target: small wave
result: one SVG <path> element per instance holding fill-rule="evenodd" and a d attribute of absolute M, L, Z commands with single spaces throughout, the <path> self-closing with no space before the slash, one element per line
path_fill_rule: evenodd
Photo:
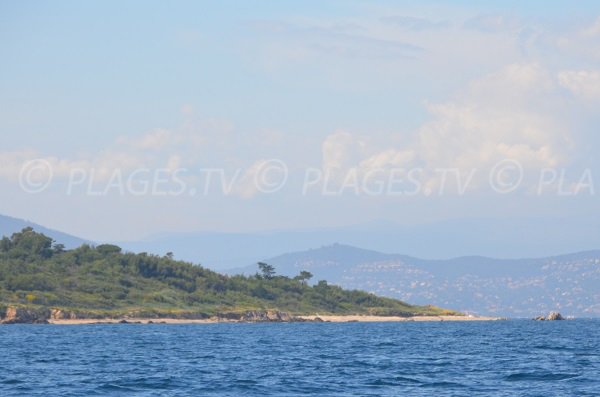
<path fill-rule="evenodd" d="M 133 388 L 118 385 L 116 384 L 109 383 L 101 385 L 96 389 L 98 389 L 102 391 L 112 391 L 117 392 L 115 391 L 124 392 L 136 392 L 137 390 Z"/>
<path fill-rule="evenodd" d="M 164 378 L 140 377 L 138 378 L 124 380 L 118 383 L 107 383 L 100 386 L 100 389 L 108 390 L 134 392 L 133 391 L 139 392 L 141 390 L 148 390 L 167 389 L 174 388 L 181 386 L 169 378 Z"/>
<path fill-rule="evenodd" d="M 245 385 L 249 386 L 256 385 L 259 383 L 255 380 L 249 379 L 237 379 L 239 380 L 235 380 L 235 384 L 238 385 Z"/>
<path fill-rule="evenodd" d="M 580 376 L 579 374 L 557 373 L 515 373 L 505 377 L 504 380 L 509 381 L 557 381 L 575 378 Z"/>
<path fill-rule="evenodd" d="M 556 351 L 576 351 L 577 349 L 570 347 L 562 346 L 542 345 L 536 345 L 532 347 L 535 349 L 541 350 Z"/>
<path fill-rule="evenodd" d="M 396 347 L 398 343 L 392 342 L 384 341 L 386 342 L 381 342 L 376 344 L 375 347 Z"/>
<path fill-rule="evenodd" d="M 368 384 L 371 386 L 396 386 L 404 384 L 419 384 L 423 383 L 422 381 L 408 377 L 401 376 L 397 376 L 392 378 L 385 378 L 377 379 Z"/>
<path fill-rule="evenodd" d="M 24 383 L 26 382 L 18 379 L 7 379 L 5 380 L 0 381 L 0 384 L 11 385 Z"/>
<path fill-rule="evenodd" d="M 584 352 L 578 352 L 573 354 L 576 356 L 589 357 L 600 357 L 600 353 Z"/>
<path fill-rule="evenodd" d="M 408 383 L 423 383 L 423 382 L 417 379 L 412 378 L 408 377 L 399 376 L 394 378 L 396 381 Z"/>
<path fill-rule="evenodd" d="M 433 382 L 425 383 L 420 386 L 424 387 L 445 388 L 463 388 L 468 386 L 454 382 L 442 381 L 440 382 Z"/>

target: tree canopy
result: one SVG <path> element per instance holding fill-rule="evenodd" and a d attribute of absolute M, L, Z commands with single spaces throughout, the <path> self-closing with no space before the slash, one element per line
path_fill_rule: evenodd
<path fill-rule="evenodd" d="M 61 244 L 56 244 L 49 238 L 28 228 L 0 241 L 0 304 L 35 305 L 49 307 L 106 311 L 146 310 L 161 311 L 183 311 L 211 315 L 219 312 L 264 309 L 276 309 L 298 314 L 321 313 L 361 313 L 407 315 L 440 313 L 439 308 L 412 306 L 397 300 L 379 297 L 363 291 L 349 291 L 322 281 L 310 287 L 307 282 L 313 275 L 303 270 L 297 277 L 291 278 L 276 275 L 274 266 L 259 262 L 261 273 L 251 277 L 222 275 L 194 264 L 173 260 L 172 255 L 160 256 L 123 252 L 120 247 L 112 245 L 84 246 L 67 251 Z"/>

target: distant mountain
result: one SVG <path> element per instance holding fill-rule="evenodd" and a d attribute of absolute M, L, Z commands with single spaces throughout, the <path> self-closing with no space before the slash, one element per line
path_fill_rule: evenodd
<path fill-rule="evenodd" d="M 145 252 L 162 255 L 170 251 L 179 259 L 201 264 L 214 270 L 225 270 L 251 264 L 261 259 L 278 255 L 284 252 L 304 250 L 312 246 L 335 243 L 335 233 L 325 229 L 311 231 L 282 231 L 247 233 L 214 233 L 209 232 L 197 233 L 173 233 L 158 235 L 141 242 L 116 242 L 116 244 L 131 252 Z"/>
<path fill-rule="evenodd" d="M 85 243 L 89 243 L 89 241 L 58 231 L 50 229 L 40 225 L 24 220 L 1 215 L 0 216 L 0 237 L 4 236 L 9 237 L 14 233 L 18 232 L 27 227 L 32 227 L 36 232 L 40 232 L 64 245 L 68 248 L 75 248 Z"/>
<path fill-rule="evenodd" d="M 582 317 L 600 317 L 600 251 L 589 251 L 553 257 L 525 259 L 495 259 L 475 256 L 441 260 L 424 260 L 404 255 L 386 254 L 345 245 L 337 244 L 316 249 L 277 256 L 267 260 L 280 274 L 292 276 L 305 269 L 314 274 L 313 280 L 325 279 L 344 288 L 359 289 L 420 304 L 429 303 L 440 306 L 449 306 L 462 311 L 485 315 L 497 315 L 513 317 L 530 317 L 553 310 L 558 310 L 567 315 Z M 256 266 L 248 266 L 231 272 L 250 274 L 256 272 Z"/>
<path fill-rule="evenodd" d="M 302 251 L 310 248 L 337 243 L 361 247 L 382 252 L 400 252 L 419 258 L 440 259 L 470 255 L 507 258 L 540 257 L 587 250 L 596 248 L 600 239 L 600 219 L 591 217 L 586 219 L 546 219 L 528 218 L 506 219 L 464 219 L 417 225 L 402 225 L 384 221 L 342 227 L 243 233 L 200 232 L 182 233 L 165 233 L 148 238 L 143 241 L 114 243 L 133 252 L 146 252 L 161 255 L 171 251 L 180 259 L 202 264 L 214 270 L 236 268 L 254 263 L 258 259 L 268 258 L 287 252 Z"/>

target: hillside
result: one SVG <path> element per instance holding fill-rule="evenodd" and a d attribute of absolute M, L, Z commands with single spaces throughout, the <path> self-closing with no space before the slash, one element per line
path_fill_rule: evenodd
<path fill-rule="evenodd" d="M 600 317 L 600 251 L 588 251 L 552 257 L 521 259 L 497 259 L 475 256 L 457 258 L 445 260 L 426 260 L 398 254 L 386 254 L 344 245 L 337 244 L 316 249 L 291 253 L 267 259 L 285 275 L 294 274 L 301 268 L 311 272 L 318 278 L 325 278 L 329 281 L 344 288 L 354 288 L 419 304 L 428 303 L 441 306 L 450 306 L 458 310 L 477 314 L 513 317 L 531 317 L 554 310 L 570 315 L 581 317 Z M 250 272 L 248 267 L 232 271 L 232 274 Z"/>
<path fill-rule="evenodd" d="M 90 242 L 75 236 L 74 236 L 42 226 L 26 220 L 11 217 L 3 215 L 0 215 L 0 238 L 4 236 L 9 237 L 14 233 L 18 232 L 25 228 L 30 227 L 39 232 L 55 240 L 60 242 L 67 248 L 74 248 Z"/>
<path fill-rule="evenodd" d="M 412 306 L 394 299 L 380 297 L 360 291 L 348 291 L 320 280 L 313 286 L 306 285 L 310 275 L 304 274 L 294 278 L 276 275 L 266 266 L 261 275 L 245 276 L 225 276 L 192 264 L 173 260 L 170 255 L 161 257 L 145 254 L 124 253 L 115 245 L 84 246 L 66 251 L 61 245 L 53 244 L 51 239 L 30 229 L 24 230 L 0 241 L 0 303 L 5 306 L 26 306 L 34 308 L 57 308 L 62 310 L 99 315 L 135 314 L 149 316 L 210 316 L 220 313 L 237 313 L 245 311 L 274 309 L 299 314 L 323 313 L 340 314 L 417 315 L 451 313 L 437 308 Z"/>

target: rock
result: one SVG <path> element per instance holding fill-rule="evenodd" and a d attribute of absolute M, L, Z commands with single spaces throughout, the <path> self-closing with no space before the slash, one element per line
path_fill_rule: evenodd
<path fill-rule="evenodd" d="M 281 321 L 281 318 L 278 312 L 271 311 L 267 311 L 266 316 L 267 320 L 270 321 Z"/>
<path fill-rule="evenodd" d="M 547 321 L 556 321 L 565 320 L 565 318 L 558 312 L 551 312 L 546 318 Z"/>
<path fill-rule="evenodd" d="M 71 319 L 72 320 L 77 319 L 79 318 L 75 312 L 71 312 L 65 311 L 58 309 L 52 309 L 50 315 L 50 319 L 55 320 Z"/>
<path fill-rule="evenodd" d="M 269 321 L 267 317 L 266 312 L 262 311 L 247 311 L 241 316 L 240 320 L 244 321 L 253 322 L 264 322 Z"/>
<path fill-rule="evenodd" d="M 534 320 L 539 321 L 556 321 L 565 320 L 565 318 L 558 312 L 553 311 L 549 313 L 546 317 L 542 316 L 535 317 Z"/>
<path fill-rule="evenodd" d="M 294 320 L 288 313 L 272 310 L 265 311 L 249 311 L 243 314 L 240 319 L 241 321 L 254 322 L 290 322 Z"/>
<path fill-rule="evenodd" d="M 243 315 L 240 313 L 230 312 L 227 312 L 223 313 L 218 313 L 216 318 L 220 321 L 240 321 Z"/>
<path fill-rule="evenodd" d="M 8 307 L 5 312 L 3 316 L 1 316 L 0 323 L 5 324 L 16 324 L 20 323 L 31 324 L 47 324 L 50 317 L 50 310 L 46 309 L 31 309 L 12 307 Z"/>
<path fill-rule="evenodd" d="M 269 317 L 269 321 L 284 322 L 288 322 L 292 321 L 292 317 L 287 313 L 286 312 L 274 311 L 268 311 L 267 314 L 268 319 Z"/>

